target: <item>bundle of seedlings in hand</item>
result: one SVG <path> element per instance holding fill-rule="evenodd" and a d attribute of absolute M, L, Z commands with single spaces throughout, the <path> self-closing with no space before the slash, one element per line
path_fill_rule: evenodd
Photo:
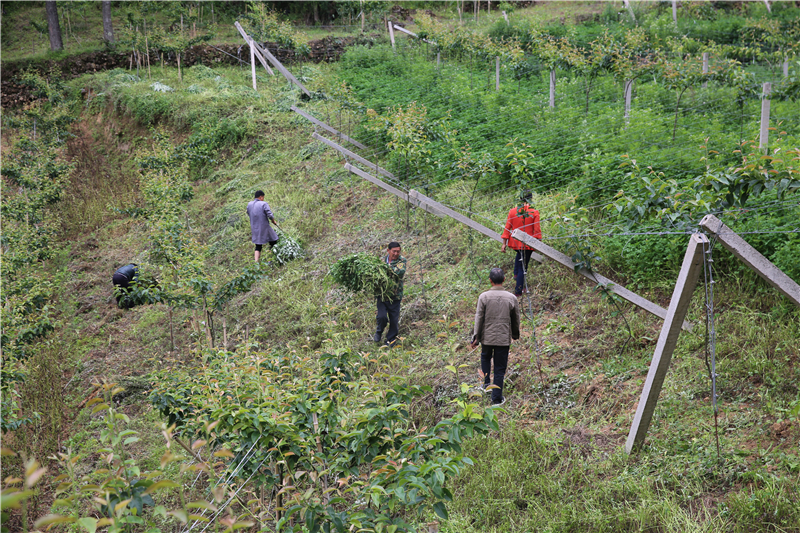
<path fill-rule="evenodd" d="M 305 257 L 306 253 L 299 242 L 290 236 L 284 231 L 276 227 L 275 229 L 279 239 L 272 249 L 272 252 L 279 264 L 283 265 L 289 261 Z"/>
<path fill-rule="evenodd" d="M 366 253 L 355 253 L 341 259 L 331 267 L 330 273 L 335 282 L 339 283 L 352 292 L 365 292 L 373 294 L 382 300 L 391 300 L 397 288 L 397 278 L 389 266 L 382 260 Z"/>

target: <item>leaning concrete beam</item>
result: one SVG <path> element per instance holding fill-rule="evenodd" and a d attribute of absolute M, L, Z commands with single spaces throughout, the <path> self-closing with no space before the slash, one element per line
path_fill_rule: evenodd
<path fill-rule="evenodd" d="M 727 226 L 719 219 L 713 215 L 707 215 L 700 221 L 700 226 L 716 236 L 717 240 L 743 262 L 796 305 L 800 307 L 800 286 L 765 257 Z"/>
<path fill-rule="evenodd" d="M 685 317 L 700 274 L 703 268 L 703 252 L 709 241 L 705 235 L 698 233 L 692 235 L 689 243 L 670 303 L 669 310 L 661 331 L 625 447 L 627 454 L 641 446 L 646 436 L 680 332 L 680 325 Z"/>
<path fill-rule="evenodd" d="M 312 134 L 312 138 L 321 142 L 340 152 L 344 155 L 372 169 L 390 179 L 397 181 L 394 175 L 390 172 L 351 151 L 346 149 L 337 143 L 319 135 L 316 132 Z M 343 135 L 343 139 L 354 142 L 347 137 Z M 292 107 L 293 111 L 296 108 Z"/>
<path fill-rule="evenodd" d="M 308 120 L 314 124 L 333 134 L 341 139 L 346 141 L 363 150 L 368 150 L 367 147 L 335 129 L 305 112 L 294 106 L 291 106 L 290 109 Z"/>
<path fill-rule="evenodd" d="M 447 216 L 432 207 L 413 198 L 410 198 L 408 194 L 395 188 L 376 177 L 353 166 L 348 163 L 344 168 L 352 173 L 353 173 L 382 188 L 388 192 L 397 196 L 402 200 L 422 209 L 427 212 L 443 218 Z"/>
<path fill-rule="evenodd" d="M 611 289 L 616 295 L 662 319 L 667 318 L 667 310 L 627 289 L 621 285 L 615 284 L 610 280 L 599 274 L 592 273 L 585 269 L 581 269 L 576 272 L 593 282 L 599 283 L 605 285 L 612 285 Z M 574 263 L 570 257 L 560 252 L 536 239 L 519 229 L 516 229 L 511 236 L 527 244 L 544 255 L 553 259 L 564 266 L 574 271 Z M 693 328 L 691 322 L 683 322 L 683 329 L 689 331 Z"/>
<path fill-rule="evenodd" d="M 282 73 L 287 80 L 296 85 L 308 96 L 310 97 L 311 93 L 306 89 L 304 85 L 300 82 L 265 48 L 263 48 L 250 37 L 243 29 L 237 20 L 234 24 L 237 29 L 244 39 L 248 44 L 252 41 L 255 46 L 255 49 L 265 57 Z"/>
<path fill-rule="evenodd" d="M 448 216 L 489 237 L 499 242 L 503 242 L 500 234 L 445 206 L 414 190 L 410 190 L 409 196 L 429 205 Z M 543 258 L 536 253 L 532 253 L 530 257 L 541 264 Z"/>

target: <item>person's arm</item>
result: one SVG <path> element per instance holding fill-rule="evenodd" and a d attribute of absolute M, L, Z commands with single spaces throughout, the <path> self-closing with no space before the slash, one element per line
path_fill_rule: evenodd
<path fill-rule="evenodd" d="M 512 222 L 512 212 L 510 211 L 507 217 L 507 220 L 501 237 L 503 244 L 502 243 L 501 253 L 504 253 L 506 251 L 513 227 Z"/>
<path fill-rule="evenodd" d="M 264 212 L 267 217 L 273 224 L 277 225 L 277 223 L 271 210 L 267 202 L 264 202 Z"/>
<path fill-rule="evenodd" d="M 520 316 L 518 300 L 514 297 L 513 307 L 512 307 L 510 319 L 511 319 L 511 327 L 512 339 L 516 340 L 520 338 Z"/>
<path fill-rule="evenodd" d="M 471 343 L 471 347 L 474 348 L 482 341 L 485 315 L 485 304 L 482 297 L 479 297 L 476 309 L 474 329 L 473 338 Z"/>

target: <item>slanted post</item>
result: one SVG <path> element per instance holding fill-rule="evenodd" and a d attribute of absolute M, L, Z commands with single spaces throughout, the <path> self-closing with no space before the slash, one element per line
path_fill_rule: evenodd
<path fill-rule="evenodd" d="M 726 225 L 718 218 L 713 215 L 706 215 L 700 222 L 700 226 L 709 232 L 714 234 L 717 240 L 736 257 L 752 269 L 761 277 L 800 308 L 800 286 L 759 252 Z"/>
<path fill-rule="evenodd" d="M 555 97 L 556 77 L 556 73 L 554 67 L 550 72 L 550 87 L 549 108 L 555 108 Z"/>
<path fill-rule="evenodd" d="M 630 113 L 632 92 L 632 88 L 634 80 L 625 80 L 624 85 L 625 109 L 624 118 L 627 125 L 630 120 Z"/>
<path fill-rule="evenodd" d="M 764 4 L 765 3 L 769 13 L 771 13 L 771 7 L 769 1 L 770 0 L 764 0 Z"/>
<path fill-rule="evenodd" d="M 768 145 L 769 129 L 770 101 L 769 96 L 771 92 L 771 83 L 766 81 L 763 85 L 763 91 L 761 111 L 761 121 L 760 134 L 759 149 L 767 149 Z"/>
<path fill-rule="evenodd" d="M 639 448 L 644 442 L 672 356 L 677 343 L 678 337 L 703 265 L 703 251 L 709 242 L 707 237 L 700 233 L 695 233 L 691 237 L 660 334 L 625 447 L 627 454 Z"/>
<path fill-rule="evenodd" d="M 503 16 L 508 26 L 509 25 L 510 27 L 510 24 L 506 11 L 502 11 Z"/>
<path fill-rule="evenodd" d="M 251 65 L 252 83 L 254 91 L 257 91 L 256 73 L 255 56 L 255 51 L 254 46 L 252 38 L 249 42 Z"/>
<path fill-rule="evenodd" d="M 677 0 L 672 0 L 672 11 L 673 21 L 676 26 L 677 26 Z"/>
<path fill-rule="evenodd" d="M 388 26 L 391 43 L 393 50 L 395 49 L 395 40 L 393 28 L 393 22 L 390 20 L 388 20 Z"/>
<path fill-rule="evenodd" d="M 500 59 L 499 57 L 500 56 L 496 57 L 496 91 L 500 91 Z"/>

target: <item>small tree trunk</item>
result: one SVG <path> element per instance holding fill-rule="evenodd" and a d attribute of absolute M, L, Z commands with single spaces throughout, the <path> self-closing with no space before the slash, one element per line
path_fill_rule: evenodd
<path fill-rule="evenodd" d="M 674 142 L 676 135 L 677 123 L 678 119 L 679 105 L 683 94 L 688 87 L 683 89 L 679 93 L 676 103 L 674 122 L 672 140 Z"/>
<path fill-rule="evenodd" d="M 171 305 L 169 308 L 169 314 L 170 336 L 170 341 L 171 351 L 174 352 L 175 350 L 174 336 L 173 323 L 173 308 Z"/>
<path fill-rule="evenodd" d="M 49 0 L 45 2 L 46 13 L 48 25 L 48 30 L 51 49 L 53 51 L 59 51 L 63 49 L 63 45 L 61 31 L 59 22 L 57 6 L 55 0 Z"/>
<path fill-rule="evenodd" d="M 179 51 L 177 54 L 177 64 L 178 68 L 179 80 L 182 81 L 181 64 L 181 54 Z"/>

